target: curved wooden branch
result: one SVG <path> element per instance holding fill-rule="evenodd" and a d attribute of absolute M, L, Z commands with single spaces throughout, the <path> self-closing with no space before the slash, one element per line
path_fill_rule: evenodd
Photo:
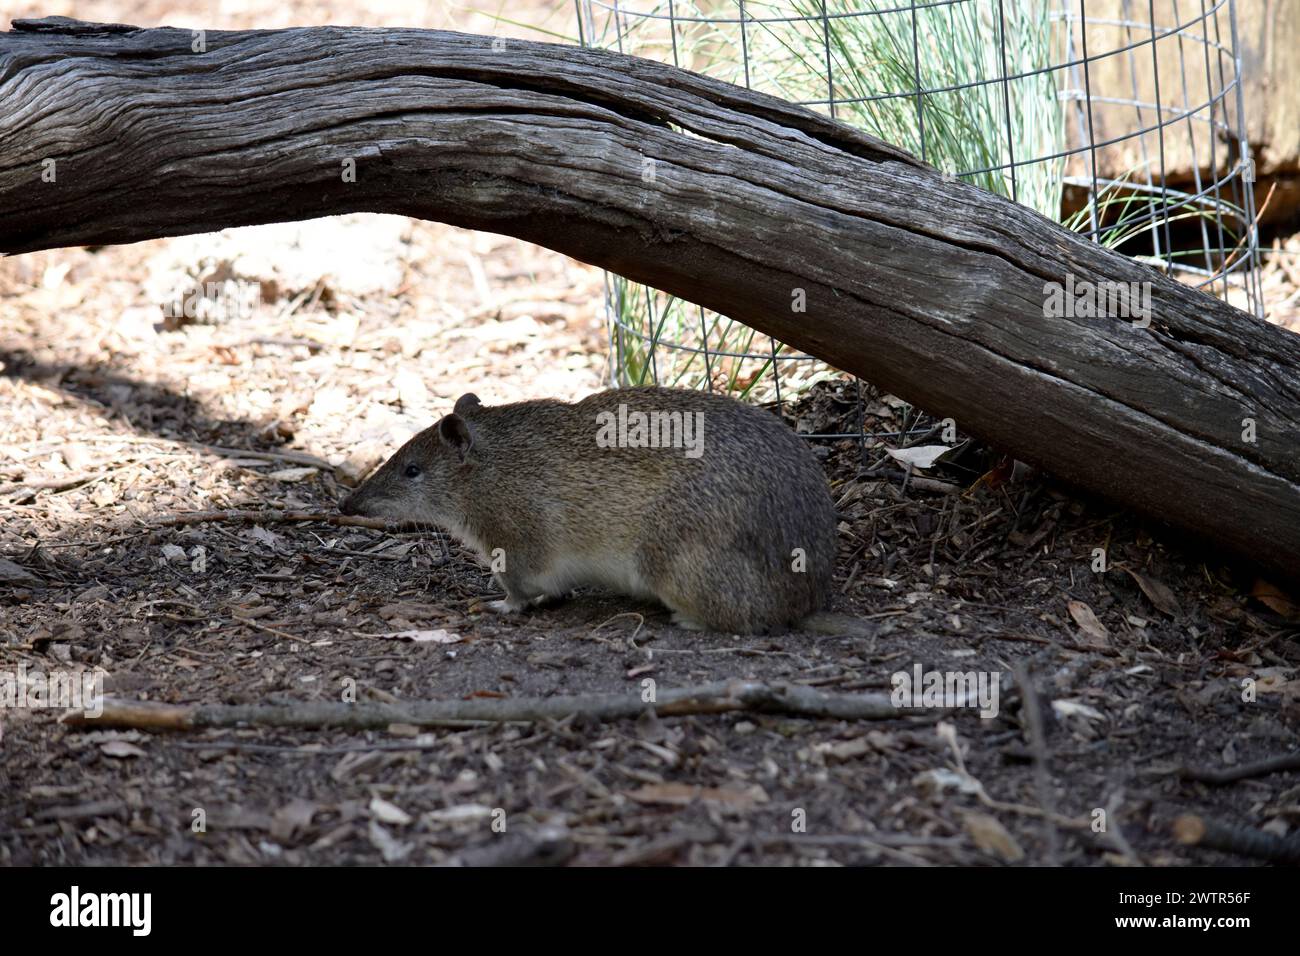
<path fill-rule="evenodd" d="M 1076 236 L 1030 210 L 940 174 L 897 149 L 795 106 L 653 62 L 578 48 L 468 35 L 407 29 L 316 28 L 206 34 L 203 53 L 191 31 L 19 20 L 0 43 L 0 251 L 11 253 L 75 244 L 119 242 L 355 211 L 398 213 L 521 237 L 708 306 L 863 377 L 1076 484 L 1198 533 L 1285 576 L 1300 580 L 1300 339 Z M 1154 321 L 1149 329 L 1112 317 L 1053 318 L 1044 307 L 1048 283 L 1150 282 Z M 341 176 L 346 161 L 356 161 L 356 182 Z M 796 288 L 806 295 L 806 311 L 792 308 Z"/>

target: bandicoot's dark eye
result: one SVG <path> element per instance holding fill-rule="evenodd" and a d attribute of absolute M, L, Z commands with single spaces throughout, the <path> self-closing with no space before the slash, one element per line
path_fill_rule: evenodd
<path fill-rule="evenodd" d="M 421 475 L 422 471 L 419 465 L 412 463 L 413 464 L 408 464 L 404 470 L 405 477 L 413 479 Z"/>

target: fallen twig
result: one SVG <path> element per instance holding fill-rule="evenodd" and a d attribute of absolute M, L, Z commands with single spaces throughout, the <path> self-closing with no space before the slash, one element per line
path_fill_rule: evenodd
<path fill-rule="evenodd" d="M 39 491 L 47 490 L 57 494 L 98 482 L 162 456 L 149 456 L 108 470 L 90 473 L 81 473 L 46 479 L 36 479 L 10 483 L 0 486 L 0 496 L 23 492 L 31 493 L 19 495 L 13 503 L 26 500 Z"/>
<path fill-rule="evenodd" d="M 72 806 L 57 806 L 38 811 L 34 815 L 34 819 L 41 821 L 54 821 L 73 822 L 117 815 L 128 809 L 126 803 L 116 799 L 105 799 Z"/>
<path fill-rule="evenodd" d="M 624 618 L 635 618 L 637 622 L 636 627 L 631 636 L 627 639 L 630 646 L 635 649 L 640 649 L 635 643 L 635 639 L 644 627 L 644 615 L 634 612 L 623 612 L 614 615 L 594 627 L 587 635 L 587 639 L 609 644 L 605 639 L 596 637 L 597 632 L 617 620 Z"/>
<path fill-rule="evenodd" d="M 183 447 L 207 452 L 222 457 L 251 458 L 269 461 L 284 461 L 316 467 L 322 470 L 335 470 L 336 467 L 323 458 L 309 453 L 283 448 L 273 451 L 265 451 L 214 445 L 181 439 L 156 436 L 121 434 L 105 435 L 78 435 L 72 438 L 77 442 L 86 443 L 133 444 L 148 444 Z M 52 451 L 56 443 L 51 443 Z"/>
<path fill-rule="evenodd" d="M 965 841 L 961 836 L 943 837 L 914 835 L 906 833 L 877 832 L 868 834 L 833 834 L 821 835 L 799 834 L 777 834 L 752 836 L 751 841 L 766 844 L 780 843 L 795 846 L 803 845 L 810 846 L 837 847 L 841 846 L 870 848 L 881 847 L 906 847 L 951 848 L 961 847 Z"/>
<path fill-rule="evenodd" d="M 530 830 L 511 833 L 504 837 L 495 837 L 489 841 L 462 850 L 440 865 L 450 867 L 521 867 L 562 866 L 576 854 L 578 848 L 565 828 L 554 826 L 544 826 Z"/>
<path fill-rule="evenodd" d="M 324 459 L 308 453 L 282 449 L 271 452 L 212 445 L 201 443 L 184 441 L 177 443 L 193 448 L 199 449 L 221 457 L 246 458 L 270 461 L 285 461 L 315 467 L 322 470 L 331 471 L 336 467 Z"/>
<path fill-rule="evenodd" d="M 954 848 L 960 846 L 960 840 L 949 838 L 923 838 L 904 835 L 882 834 L 870 836 L 812 836 L 804 834 L 793 834 L 788 837 L 784 835 L 758 836 L 750 837 L 748 841 L 759 846 L 784 845 L 791 848 L 804 846 L 815 847 L 847 847 L 873 852 L 899 861 L 910 866 L 934 866 L 933 861 L 909 852 L 910 847 Z"/>
<path fill-rule="evenodd" d="M 102 477 L 109 473 L 78 473 L 52 478 L 26 480 L 13 482 L 0 485 L 0 496 L 8 495 L 16 492 L 25 491 L 34 492 L 42 490 L 65 490 L 74 488 Z"/>
<path fill-rule="evenodd" d="M 284 511 L 273 509 L 231 509 L 175 513 L 150 522 L 149 526 L 154 528 L 185 526 L 194 524 L 219 522 L 264 524 L 313 522 L 348 527 L 358 527 L 389 531 L 408 530 L 429 530 L 426 526 L 389 522 L 379 519 L 311 511 Z"/>
<path fill-rule="evenodd" d="M 1224 785 L 1245 779 L 1277 772 L 1300 770 L 1300 751 L 1280 756 L 1233 768 L 1220 770 L 1204 768 L 1182 767 L 1178 774 L 1184 779 L 1215 785 Z"/>
<path fill-rule="evenodd" d="M 1035 786 L 1040 804 L 1045 812 L 1043 826 L 1048 864 L 1055 865 L 1058 859 L 1058 834 L 1051 821 L 1054 810 L 1048 763 L 1049 757 L 1042 717 L 1041 704 L 1027 666 L 1022 660 L 1015 664 L 1013 672 L 1022 694 L 1025 738 L 1033 756 Z"/>
<path fill-rule="evenodd" d="M 1084 653 L 1115 657 L 1123 656 L 1120 651 L 1110 647 L 1100 647 L 1067 640 L 1051 639 L 1033 635 L 1014 633 L 992 633 L 979 637 L 981 641 L 988 639 L 1015 642 L 1023 642 L 1059 648 Z"/>
<path fill-rule="evenodd" d="M 223 740 L 211 741 L 175 741 L 171 745 L 179 749 L 203 752 L 216 752 L 236 754 L 273 754 L 283 756 L 317 757 L 372 752 L 402 752 L 447 749 L 446 739 L 419 741 L 413 738 L 408 741 L 396 742 L 371 742 L 349 745 L 331 746 L 303 745 L 272 745 Z"/>
<path fill-rule="evenodd" d="M 231 619 L 234 625 L 244 625 L 281 638 L 309 646 L 313 643 L 310 639 L 301 637 L 259 622 L 250 618 L 235 618 Z"/>
<path fill-rule="evenodd" d="M 1183 845 L 1198 846 L 1275 862 L 1296 864 L 1300 863 L 1300 840 L 1282 838 L 1256 829 L 1223 824 L 1192 814 L 1185 814 L 1175 819 L 1172 828 L 1175 839 Z"/>
<path fill-rule="evenodd" d="M 638 717 L 651 707 L 660 716 L 740 712 L 778 713 L 843 720 L 878 720 L 918 714 L 922 710 L 896 707 L 887 695 L 830 694 L 797 684 L 735 680 L 661 691 L 653 704 L 644 703 L 637 692 L 528 698 L 477 698 L 465 700 L 337 703 L 332 702 L 238 705 L 208 704 L 177 705 L 105 698 L 100 717 L 89 717 L 79 713 L 64 718 L 68 724 L 90 727 L 109 726 L 157 730 L 187 730 L 241 725 L 312 728 L 382 729 L 394 723 L 421 726 L 463 726 L 474 723 L 528 722 L 559 719 L 574 715 L 601 721 Z"/>

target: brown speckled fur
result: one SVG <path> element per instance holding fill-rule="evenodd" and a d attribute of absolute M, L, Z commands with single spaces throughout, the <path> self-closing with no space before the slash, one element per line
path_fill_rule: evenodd
<path fill-rule="evenodd" d="M 498 609 L 510 611 L 577 586 L 595 585 L 662 601 L 683 625 L 737 633 L 781 631 L 820 609 L 827 595 L 836 550 L 834 510 L 825 478 L 805 443 L 769 412 L 726 398 L 690 390 L 651 387 L 605 391 L 571 404 L 546 399 L 488 408 L 469 395 L 457 402 L 457 411 L 409 441 L 342 504 L 345 513 L 428 522 L 447 530 L 490 562 L 497 548 L 506 568 L 495 577 L 508 596 Z M 680 448 L 603 448 L 597 442 L 599 412 L 616 412 L 621 402 L 633 411 L 703 412 L 703 455 L 689 459 Z M 807 553 L 805 571 L 793 570 L 796 547 Z M 413 463 L 422 470 L 418 478 L 405 475 Z M 468 429 L 468 451 L 456 444 Z"/>

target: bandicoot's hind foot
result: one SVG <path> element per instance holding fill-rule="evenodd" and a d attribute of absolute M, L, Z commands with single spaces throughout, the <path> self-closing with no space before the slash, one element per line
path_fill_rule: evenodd
<path fill-rule="evenodd" d="M 706 631 L 708 628 L 693 618 L 679 611 L 673 611 L 671 617 L 671 622 L 675 625 L 685 630 L 692 631 Z"/>
<path fill-rule="evenodd" d="M 709 553 L 716 547 L 707 541 L 694 543 L 671 554 L 652 548 L 647 555 L 647 575 L 658 598 L 673 612 L 673 622 L 683 628 L 741 635 L 752 635 L 787 632 L 790 624 L 810 614 L 819 602 L 820 589 L 812 575 L 791 571 L 778 561 L 765 561 L 761 554 L 732 554 L 722 561 L 710 560 Z M 678 537 L 686 533 L 680 526 L 672 529 Z M 665 524 L 673 520 L 665 516 Z"/>

